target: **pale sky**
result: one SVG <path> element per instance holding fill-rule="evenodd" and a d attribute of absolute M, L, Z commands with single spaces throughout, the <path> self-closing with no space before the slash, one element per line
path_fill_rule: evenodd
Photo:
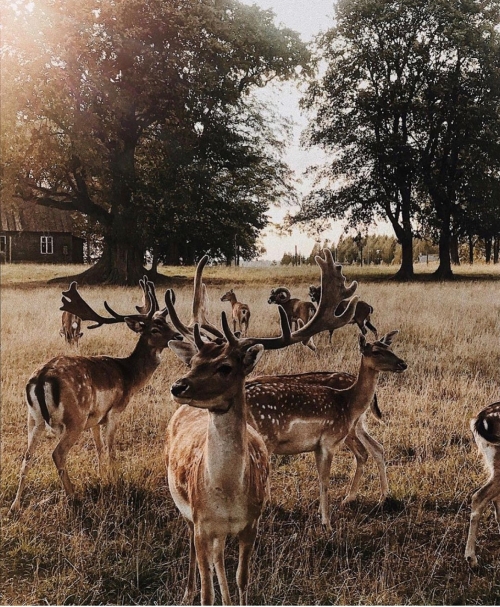
<path fill-rule="evenodd" d="M 276 22 L 297 31 L 304 42 L 308 42 L 318 33 L 327 29 L 333 25 L 333 0 L 310 0 L 306 2 L 302 0 L 241 0 L 248 4 L 255 4 L 264 9 L 272 9 L 276 15 Z M 299 143 L 299 137 L 306 124 L 306 119 L 301 115 L 298 105 L 300 94 L 293 84 L 288 83 L 280 86 L 278 91 L 272 91 L 266 92 L 284 116 L 288 116 L 295 123 L 294 134 L 294 142 L 286 157 L 288 163 L 302 181 L 301 192 L 306 193 L 309 188 L 309 184 L 303 180 L 302 173 L 311 164 L 317 161 L 321 156 L 320 150 L 311 151 L 300 148 Z M 314 239 L 295 229 L 290 237 L 279 237 L 271 227 L 264 231 L 263 243 L 267 250 L 262 259 L 274 259 L 279 261 L 286 252 L 293 253 L 296 245 L 299 253 L 308 256 L 314 245 Z M 337 240 L 342 232 L 342 224 L 337 224 L 321 237 Z M 273 222 L 280 222 L 290 208 L 272 209 L 270 214 Z"/>

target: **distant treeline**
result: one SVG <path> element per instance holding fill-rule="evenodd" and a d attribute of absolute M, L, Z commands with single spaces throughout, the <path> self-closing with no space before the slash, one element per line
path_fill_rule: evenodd
<path fill-rule="evenodd" d="M 293 265 L 314 264 L 316 255 L 324 248 L 329 248 L 334 254 L 336 261 L 345 264 L 374 265 L 383 264 L 401 264 L 401 246 L 395 237 L 386 235 L 369 234 L 364 236 L 359 234 L 352 236 L 341 236 L 337 243 L 333 244 L 326 240 L 323 244 L 316 243 L 308 256 L 298 253 L 285 253 L 280 261 L 280 265 Z M 482 239 L 478 239 L 473 242 L 457 242 L 453 261 L 456 265 L 478 261 L 499 263 L 498 246 Z M 413 261 L 417 263 L 422 259 L 437 260 L 439 253 L 439 246 L 428 239 L 415 239 L 413 250 Z"/>

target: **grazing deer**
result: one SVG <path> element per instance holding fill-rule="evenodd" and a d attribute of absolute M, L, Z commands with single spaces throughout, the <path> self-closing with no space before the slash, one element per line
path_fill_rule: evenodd
<path fill-rule="evenodd" d="M 365 426 L 368 410 L 360 416 L 357 422 L 351 429 L 345 439 L 343 444 L 354 454 L 356 461 L 356 469 L 348 493 L 343 501 L 344 504 L 354 501 L 357 496 L 362 475 L 369 455 L 373 457 L 378 468 L 381 488 L 381 501 L 385 500 L 389 492 L 383 446 L 370 435 Z M 289 382 L 291 385 L 296 383 L 321 385 L 340 390 L 351 387 L 358 377 L 349 373 L 341 372 L 307 372 L 298 374 L 285 374 L 266 376 L 259 376 L 253 379 L 252 383 L 258 382 L 275 383 Z M 383 419 L 378 404 L 376 392 L 370 406 L 371 413 L 378 420 Z M 249 400 L 251 412 L 252 406 Z"/>
<path fill-rule="evenodd" d="M 102 472 L 105 450 L 111 469 L 114 462 L 114 438 L 120 417 L 133 395 L 148 382 L 160 363 L 160 354 L 168 345 L 169 341 L 182 338 L 166 321 L 167 309 L 159 311 L 153 284 L 145 278 L 141 283 L 145 303 L 137 309 L 143 313 L 124 316 L 117 314 L 104 302 L 105 308 L 112 317 L 101 317 L 82 298 L 77 289 L 77 282 L 72 282 L 68 290 L 63 292 L 62 309 L 77 315 L 82 319 L 96 322 L 89 329 L 96 328 L 102 325 L 125 322 L 129 328 L 140 336 L 135 348 L 129 356 L 124 358 L 115 358 L 107 356 L 59 356 L 46 363 L 30 377 L 26 386 L 26 394 L 28 414 L 28 446 L 22 462 L 18 490 L 10 511 L 18 511 L 27 473 L 31 466 L 35 449 L 46 425 L 50 426 L 59 439 L 52 456 L 66 494 L 72 497 L 74 489 L 67 472 L 66 462 L 69 451 L 86 429 L 91 429 L 97 451 L 99 472 Z"/>
<path fill-rule="evenodd" d="M 373 312 L 373 307 L 363 300 L 359 300 L 357 304 L 354 317 L 350 324 L 357 324 L 362 334 L 366 336 L 368 328 L 373 333 L 376 339 L 378 339 L 378 334 L 376 329 L 371 322 L 371 315 Z M 309 288 L 309 295 L 312 302 L 318 303 L 321 298 L 321 286 L 317 286 L 311 285 Z M 346 302 L 341 302 L 337 308 L 337 313 L 342 314 L 345 308 Z M 331 343 L 332 334 L 330 331 L 329 338 L 329 343 Z"/>
<path fill-rule="evenodd" d="M 477 567 L 478 563 L 475 551 L 475 547 L 479 522 L 484 511 L 489 503 L 493 502 L 496 519 L 500 524 L 500 401 L 489 405 L 480 412 L 476 417 L 471 420 L 470 425 L 479 453 L 483 456 L 485 468 L 490 474 L 488 481 L 477 491 L 472 495 L 470 522 L 465 553 L 465 557 L 472 567 Z"/>
<path fill-rule="evenodd" d="M 79 343 L 79 339 L 84 335 L 81 331 L 81 319 L 77 316 L 66 311 L 64 311 L 62 315 L 62 327 L 60 330 L 60 335 L 64 337 L 66 342 L 71 346 L 75 344 L 78 348 Z"/>
<path fill-rule="evenodd" d="M 346 288 L 340 265 L 335 265 L 330 252 L 325 250 L 325 258 L 315 258 L 322 271 L 325 300 L 308 324 L 292 334 L 285 311 L 280 306 L 281 336 L 272 338 L 238 338 L 231 332 L 224 311 L 221 316 L 224 339 L 210 342 L 202 341 L 198 324 L 191 328 L 181 324 L 167 293 L 166 301 L 172 323 L 188 341 L 169 344 L 172 349 L 190 368 L 189 373 L 172 385 L 171 392 L 175 401 L 182 404 L 171 419 L 167 432 L 166 457 L 168 484 L 175 503 L 188 524 L 190 532 L 190 560 L 187 586 L 183 601 L 192 604 L 195 591 L 196 561 L 201 579 L 201 604 L 214 604 L 213 567 L 216 571 L 224 605 L 231 601 L 224 566 L 224 546 L 227 535 L 237 535 L 240 544 L 237 580 L 240 603 L 246 604 L 249 576 L 249 565 L 260 517 L 265 503 L 269 466 L 268 452 L 260 435 L 249 425 L 245 391 L 245 378 L 256 365 L 265 350 L 283 348 L 306 339 L 323 330 L 339 328 L 348 322 L 354 313 L 356 296 L 341 317 L 336 316 L 328 310 L 355 292 L 357 282 Z"/>
<path fill-rule="evenodd" d="M 221 302 L 230 301 L 232 308 L 233 330 L 235 333 L 238 327 L 242 337 L 246 337 L 247 335 L 250 317 L 250 310 L 248 305 L 238 301 L 232 288 L 231 290 L 225 293 L 221 298 Z"/>
<path fill-rule="evenodd" d="M 291 298 L 290 290 L 284 287 L 280 287 L 272 290 L 268 300 L 268 304 L 276 304 L 282 306 L 288 318 L 289 323 L 292 330 L 301 328 L 312 318 L 317 308 L 310 302 L 302 301 L 297 298 Z M 316 347 L 312 339 L 302 342 L 314 352 L 316 352 Z"/>
<path fill-rule="evenodd" d="M 390 350 L 390 346 L 397 331 L 393 331 L 374 343 L 367 343 L 364 335 L 359 337 L 361 364 L 357 379 L 349 388 L 338 390 L 323 385 L 302 383 L 288 379 L 280 380 L 279 376 L 273 381 L 262 381 L 258 378 L 246 384 L 246 398 L 256 427 L 263 438 L 270 453 L 293 455 L 306 452 L 314 452 L 320 485 L 320 510 L 323 524 L 331 531 L 328 501 L 328 488 L 333 452 L 349 435 L 352 430 L 356 429 L 356 436 L 365 447 L 364 435 L 358 423 L 360 418 L 368 409 L 373 400 L 380 371 L 402 373 L 408 365 Z M 360 482 L 355 476 L 354 491 Z"/>

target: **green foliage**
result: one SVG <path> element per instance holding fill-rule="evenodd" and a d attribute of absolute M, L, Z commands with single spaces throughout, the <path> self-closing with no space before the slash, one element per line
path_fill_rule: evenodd
<path fill-rule="evenodd" d="M 237 237 L 242 251 L 251 256 L 257 231 L 264 225 L 268 202 L 291 192 L 287 169 L 278 156 L 287 131 L 273 128 L 271 118 L 248 97 L 253 88 L 265 86 L 269 81 L 295 77 L 299 66 L 307 67 L 308 53 L 295 32 L 274 26 L 273 13 L 230 0 L 128 1 L 92 3 L 70 1 L 60 8 L 49 0 L 42 0 L 28 7 L 9 6 L 6 11 L 6 34 L 3 46 L 5 115 L 10 144 L 7 150 L 8 177 L 17 183 L 22 196 L 35 196 L 40 203 L 78 210 L 101 224 L 106 245 L 115 255 L 114 264 L 119 270 L 119 258 L 127 257 L 139 266 L 145 247 L 162 248 L 168 238 L 183 244 L 190 237 L 199 244 L 201 232 L 206 246 L 224 255 L 220 238 Z M 33 36 L 21 36 L 20 31 L 31 31 Z"/>
<path fill-rule="evenodd" d="M 343 0 L 337 4 L 336 25 L 318 40 L 317 61 L 327 65 L 322 77 L 312 81 L 302 104 L 313 114 L 305 138 L 307 144 L 321 146 L 328 154 L 327 163 L 315 169 L 317 187 L 305 200 L 294 222 L 346 218 L 350 227 L 370 223 L 379 217 L 389 220 L 402 247 L 404 271 L 411 276 L 412 240 L 417 222 L 449 238 L 451 217 L 466 217 L 470 199 L 484 198 L 485 186 L 498 182 L 500 115 L 500 70 L 498 2 L 487 3 L 403 0 L 391 3 L 375 0 Z M 449 264 L 449 242 L 441 246 L 442 264 Z"/>

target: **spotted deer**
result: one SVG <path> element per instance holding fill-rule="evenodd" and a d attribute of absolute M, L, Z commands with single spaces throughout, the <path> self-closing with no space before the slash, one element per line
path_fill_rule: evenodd
<path fill-rule="evenodd" d="M 222 315 L 223 337 L 208 342 L 202 339 L 198 323 L 189 328 L 181 323 L 167 294 L 167 305 L 172 323 L 188 341 L 171 343 L 170 347 L 190 367 L 190 371 L 172 385 L 171 392 L 175 401 L 182 405 L 173 416 L 168 427 L 165 452 L 169 488 L 175 503 L 188 525 L 190 532 L 190 562 L 184 602 L 192 604 L 196 587 L 196 562 L 201 576 L 201 604 L 214 604 L 213 571 L 215 567 L 224 605 L 231 602 L 224 564 L 224 546 L 227 535 L 236 535 L 239 540 L 239 558 L 237 581 L 240 603 L 246 604 L 249 579 L 249 564 L 266 495 L 269 469 L 269 456 L 263 439 L 248 422 L 245 386 L 245 377 L 253 370 L 265 350 L 280 349 L 308 338 L 320 331 L 339 328 L 348 322 L 354 313 L 355 296 L 341 317 L 331 314 L 328 310 L 355 292 L 357 282 L 346 288 L 340 265 L 335 265 L 330 252 L 325 250 L 325 257 L 315 258 L 321 269 L 325 295 L 324 305 L 320 305 L 314 317 L 301 329 L 291 332 L 286 314 L 280 306 L 281 335 L 277 337 L 252 337 L 238 338 L 231 332 L 224 311 Z"/>
<path fill-rule="evenodd" d="M 400 373 L 406 370 L 407 364 L 390 350 L 396 331 L 392 331 L 374 343 L 368 343 L 363 335 L 359 337 L 361 363 L 356 381 L 349 387 L 342 390 L 334 389 L 324 385 L 303 383 L 286 377 L 281 380 L 279 376 L 262 381 L 258 378 L 246 384 L 246 398 L 255 426 L 264 439 L 269 453 L 293 455 L 306 452 L 314 452 L 319 477 L 320 493 L 320 510 L 322 523 L 331 531 L 328 501 L 328 488 L 331 464 L 335 449 L 350 436 L 352 431 L 366 449 L 371 447 L 362 426 L 358 422 L 368 409 L 373 400 L 380 371 Z M 356 494 L 361 473 L 359 467 L 348 496 L 349 500 Z"/>
<path fill-rule="evenodd" d="M 356 423 L 351 429 L 344 440 L 344 444 L 353 454 L 356 460 L 356 467 L 354 476 L 347 494 L 343 501 L 345 504 L 355 500 L 357 496 L 364 468 L 370 454 L 375 461 L 378 469 L 381 489 L 381 501 L 385 500 L 389 492 L 383 446 L 368 433 L 365 424 L 368 413 L 368 410 L 361 415 Z M 351 387 L 357 379 L 355 375 L 344 372 L 308 372 L 296 374 L 283 374 L 267 376 L 259 376 L 253 379 L 252 382 L 263 382 L 272 384 L 285 382 L 306 384 L 321 385 L 340 390 Z M 382 414 L 378 405 L 376 392 L 369 409 L 377 420 L 382 420 Z M 250 400 L 250 411 L 252 407 Z"/>
<path fill-rule="evenodd" d="M 268 304 L 274 304 L 281 305 L 285 311 L 290 325 L 292 329 L 298 329 L 304 326 L 315 314 L 316 308 L 313 303 L 306 301 L 299 300 L 298 298 L 292 298 L 289 289 L 282 287 L 272 289 L 268 300 Z M 311 337 L 309 340 L 302 343 L 316 353 L 317 348 Z"/>
<path fill-rule="evenodd" d="M 66 464 L 69 451 L 86 429 L 91 429 L 97 451 L 99 472 L 102 474 L 105 454 L 111 473 L 114 460 L 114 437 L 121 415 L 134 394 L 147 383 L 160 363 L 160 354 L 172 340 L 182 338 L 166 321 L 167 309 L 159 310 L 153 283 L 144 278 L 141 283 L 145 303 L 137 309 L 142 313 L 124 316 L 114 312 L 105 301 L 104 305 L 111 317 L 100 316 L 84 301 L 77 289 L 77 283 L 73 281 L 67 291 L 63 292 L 62 309 L 77 315 L 83 320 L 96 323 L 87 328 L 92 329 L 102 325 L 125 322 L 130 329 L 139 335 L 139 339 L 132 353 L 123 359 L 106 356 L 59 356 L 48 361 L 30 377 L 26 386 L 26 397 L 28 413 L 28 446 L 22 461 L 19 484 L 15 499 L 10 508 L 11 512 L 19 510 L 27 474 L 33 462 L 34 453 L 46 425 L 54 431 L 58 439 L 52 457 L 66 494 L 70 497 L 74 495 L 74 489 L 67 472 Z"/>
<path fill-rule="evenodd" d="M 378 339 L 378 334 L 377 330 L 371 322 L 371 315 L 373 312 L 373 307 L 363 300 L 359 300 L 357 304 L 354 317 L 350 324 L 357 324 L 362 334 L 366 336 L 368 328 L 374 335 L 375 339 Z M 309 295 L 312 302 L 319 302 L 321 297 L 321 287 L 312 285 L 309 288 Z M 337 313 L 341 314 L 345 308 L 345 302 L 341 302 L 337 308 Z M 330 331 L 329 342 L 331 343 L 332 334 Z"/>
<path fill-rule="evenodd" d="M 493 503 L 496 519 L 500 524 L 500 401 L 491 404 L 482 410 L 476 417 L 471 420 L 470 425 L 479 453 L 483 458 L 485 468 L 489 474 L 489 479 L 482 487 L 473 494 L 471 508 L 470 522 L 465 552 L 465 558 L 472 567 L 477 567 L 478 563 L 475 550 L 479 521 L 489 503 Z"/>
<path fill-rule="evenodd" d="M 79 345 L 79 339 L 84 335 L 81 331 L 81 319 L 77 316 L 66 311 L 64 311 L 62 315 L 62 326 L 60 330 L 60 335 L 64 337 L 66 342 L 71 346 L 75 345 L 77 348 Z"/>
<path fill-rule="evenodd" d="M 250 309 L 248 305 L 238 301 L 233 289 L 230 290 L 221 297 L 221 302 L 230 301 L 232 308 L 233 330 L 235 333 L 238 327 L 242 337 L 247 337 L 250 317 Z"/>

